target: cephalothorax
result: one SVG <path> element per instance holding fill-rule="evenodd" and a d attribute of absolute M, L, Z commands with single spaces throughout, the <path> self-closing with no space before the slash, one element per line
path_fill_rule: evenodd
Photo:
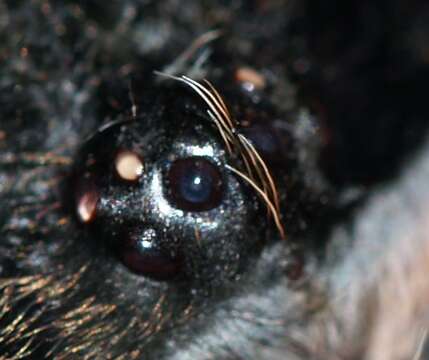
<path fill-rule="evenodd" d="M 146 101 L 130 118 L 120 119 L 101 129 L 84 144 L 76 165 L 75 178 L 75 206 L 79 220 L 89 226 L 99 240 L 107 245 L 126 266 L 136 273 L 158 279 L 188 278 L 206 281 L 231 279 L 237 276 L 251 253 L 256 251 L 261 243 L 268 226 L 261 226 L 255 221 L 263 208 L 257 197 L 262 199 L 282 238 L 286 237 L 281 220 L 279 199 L 276 186 L 268 166 L 250 139 L 237 131 L 237 126 L 222 98 L 210 83 L 203 85 L 186 77 L 176 78 L 190 86 L 196 93 L 175 85 L 173 92 L 167 86 L 150 101 Z"/>

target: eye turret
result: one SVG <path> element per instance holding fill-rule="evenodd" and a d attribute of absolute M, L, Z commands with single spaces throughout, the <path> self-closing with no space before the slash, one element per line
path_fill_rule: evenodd
<path fill-rule="evenodd" d="M 259 204 L 254 193 L 248 190 L 237 177 L 226 169 L 227 153 L 211 127 L 201 125 L 202 118 L 198 125 L 186 125 L 179 129 L 172 127 L 172 117 L 166 115 L 143 121 L 118 124 L 97 133 L 82 147 L 75 166 L 74 187 L 74 206 L 77 219 L 96 243 L 106 247 L 112 256 L 133 273 L 157 280 L 189 279 L 206 283 L 223 283 L 229 279 L 234 279 L 242 270 L 250 254 L 260 240 L 261 229 L 254 220 L 259 212 Z"/>

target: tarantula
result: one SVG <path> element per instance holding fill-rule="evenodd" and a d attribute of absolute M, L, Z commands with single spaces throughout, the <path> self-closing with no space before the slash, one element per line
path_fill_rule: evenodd
<path fill-rule="evenodd" d="M 421 1 L 302 2 L 292 1 L 129 1 L 106 3 L 99 1 L 0 1 L 0 359 L 83 358 L 118 359 L 422 359 L 427 357 L 428 284 L 425 278 L 429 251 L 427 231 L 428 128 L 426 99 L 429 8 Z"/>

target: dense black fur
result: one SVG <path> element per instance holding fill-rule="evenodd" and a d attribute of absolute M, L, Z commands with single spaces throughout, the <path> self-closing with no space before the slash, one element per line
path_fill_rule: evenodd
<path fill-rule="evenodd" d="M 0 342 L 0 359 L 78 358 L 209 359 L 378 359 L 378 348 L 389 344 L 390 358 L 411 358 L 426 338 L 412 331 L 428 327 L 425 282 L 417 290 L 411 286 L 424 260 L 416 260 L 428 248 L 427 211 L 428 146 L 426 139 L 429 117 L 427 104 L 429 8 L 424 1 L 232 1 L 114 1 L 0 1 Z M 212 52 L 199 74 L 211 80 L 238 116 L 275 116 L 287 123 L 288 154 L 277 169 L 287 172 L 288 187 L 283 189 L 287 242 L 280 241 L 274 231 L 254 253 L 240 277 L 222 287 L 184 282 L 160 282 L 133 275 L 75 221 L 70 198 L 72 164 L 81 143 L 103 123 L 131 114 L 132 100 L 154 97 L 161 86 L 153 71 L 167 69 L 198 36 L 216 27 L 223 34 L 205 47 Z M 404 315 L 404 331 L 399 342 L 385 309 L 405 309 L 403 298 L 392 295 L 397 303 L 387 304 L 382 294 L 391 290 L 406 289 L 404 299 L 415 305 L 412 317 Z M 234 80 L 235 69 L 243 66 L 255 68 L 266 78 L 267 88 L 249 94 Z M 291 243 L 304 260 L 303 268 L 290 263 Z M 192 61 L 177 71 L 189 71 Z M 380 341 L 390 336 L 398 341 Z"/>

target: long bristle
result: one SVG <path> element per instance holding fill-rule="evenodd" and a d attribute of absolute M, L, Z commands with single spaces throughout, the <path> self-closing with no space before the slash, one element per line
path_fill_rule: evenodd
<path fill-rule="evenodd" d="M 236 169 L 228 165 L 226 167 L 247 182 L 259 194 L 266 205 L 269 213 L 273 216 L 276 226 L 282 238 L 286 238 L 283 226 L 280 219 L 280 208 L 278 192 L 273 178 L 265 162 L 252 143 L 242 134 L 235 127 L 236 122 L 233 118 L 223 98 L 209 81 L 204 80 L 204 85 L 184 75 L 180 77 L 158 72 L 156 74 L 184 83 L 200 96 L 208 107 L 207 112 L 209 116 L 217 128 L 221 136 L 230 155 L 233 153 L 233 149 L 240 154 L 245 168 L 246 173 Z"/>
<path fill-rule="evenodd" d="M 233 119 L 225 102 L 222 97 L 219 93 L 214 87 L 208 80 L 204 79 L 203 81 L 207 84 L 212 92 L 218 100 L 222 107 L 224 109 L 227 116 L 226 117 L 227 121 L 228 121 L 231 128 L 231 129 L 235 127 L 235 125 Z"/>
<path fill-rule="evenodd" d="M 260 155 L 253 145 L 244 135 L 240 134 L 238 134 L 239 139 L 246 144 L 246 145 L 249 149 L 254 155 L 257 159 L 264 172 L 265 176 L 268 181 L 270 190 L 277 210 L 279 211 L 280 208 L 279 203 L 279 198 L 277 189 L 271 174 L 265 162 Z"/>
<path fill-rule="evenodd" d="M 285 239 L 286 237 L 284 229 L 280 219 L 280 215 L 271 201 L 263 190 L 250 178 L 240 171 L 226 164 L 225 167 L 240 177 L 253 187 L 256 192 L 260 195 L 273 216 L 274 221 L 282 239 Z"/>
<path fill-rule="evenodd" d="M 231 118 L 227 109 L 223 101 L 219 101 L 215 93 L 212 92 L 206 88 L 201 84 L 185 76 L 182 76 L 182 79 L 190 86 L 195 90 L 197 88 L 203 92 L 211 101 L 204 98 L 208 106 L 212 108 L 216 108 L 221 113 L 217 112 L 220 121 L 221 119 L 223 123 L 231 125 L 229 126 L 225 125 L 226 131 L 232 131 L 233 129 Z M 220 116 L 220 114 L 223 115 L 224 116 Z"/>
<path fill-rule="evenodd" d="M 232 154 L 232 150 L 231 146 L 230 139 L 228 139 L 228 134 L 226 134 L 219 121 L 209 110 L 208 112 L 209 116 L 210 116 L 217 127 L 220 134 L 227 148 L 227 150 L 230 155 Z"/>

